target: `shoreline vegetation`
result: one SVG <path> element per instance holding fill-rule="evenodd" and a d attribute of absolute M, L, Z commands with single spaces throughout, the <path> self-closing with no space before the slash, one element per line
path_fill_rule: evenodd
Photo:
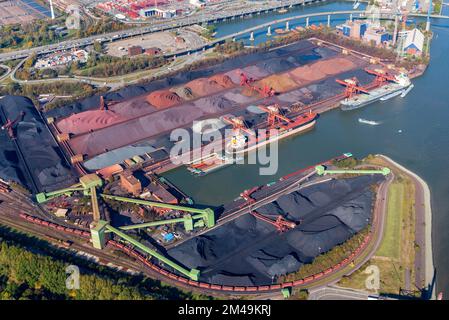
<path fill-rule="evenodd" d="M 336 45 L 345 47 L 365 54 L 374 56 L 411 71 L 416 69 L 421 70 L 415 76 L 422 74 L 430 60 L 425 57 L 421 60 L 406 61 L 398 64 L 395 60 L 395 53 L 391 50 L 374 47 L 356 40 L 346 39 L 332 32 L 330 28 L 324 27 L 320 29 L 307 29 L 298 33 L 290 33 L 262 43 L 255 47 L 244 47 L 242 42 L 236 42 L 228 41 L 223 44 L 218 45 L 212 50 L 216 55 L 196 61 L 184 66 L 180 69 L 161 74 L 157 76 L 151 76 L 152 68 L 148 70 L 149 77 L 144 77 L 132 85 L 139 85 L 174 76 L 180 73 L 188 71 L 198 70 L 204 67 L 214 65 L 236 57 L 248 54 L 268 51 L 274 48 L 290 44 L 301 40 L 312 39 L 327 41 Z M 68 99 L 59 99 L 45 106 L 46 110 L 56 108 L 73 102 L 80 99 L 87 98 L 96 94 L 103 94 L 109 91 L 109 88 L 95 88 L 91 85 L 84 83 L 83 85 L 92 87 L 81 91 L 81 93 L 75 93 L 79 88 L 79 83 L 74 79 L 75 82 L 56 83 L 52 85 L 48 93 L 52 93 L 58 95 L 69 95 L 73 90 L 73 97 Z M 24 95 L 30 98 L 37 104 L 37 97 L 35 91 L 42 84 L 27 84 L 11 83 L 0 90 L 0 95 L 12 94 L 15 95 Z M 111 64 L 105 70 L 95 67 L 98 72 L 112 75 L 118 72 L 116 68 Z M 160 57 L 151 62 L 156 66 L 165 65 L 169 61 Z M 117 59 L 117 66 L 124 64 L 126 65 L 135 60 L 127 58 L 127 60 Z M 93 68 L 83 71 L 80 68 L 77 72 L 93 72 Z M 95 78 L 96 81 L 106 80 L 109 78 Z M 23 73 L 25 69 L 19 69 L 18 74 Z M 123 88 L 118 88 L 110 92 L 114 92 Z M 71 71 L 70 65 L 66 69 Z M 46 81 L 52 80 L 52 78 L 47 78 Z"/>
<path fill-rule="evenodd" d="M 388 192 L 386 220 L 381 242 L 374 255 L 359 269 L 349 276 L 341 278 L 337 286 L 367 291 L 373 293 L 365 288 L 365 280 L 370 275 L 365 273 L 365 269 L 370 265 L 376 265 L 380 271 L 380 288 L 378 293 L 395 296 L 404 294 L 410 298 L 435 298 L 435 291 L 428 293 L 428 286 L 432 284 L 434 267 L 433 262 L 431 236 L 431 216 L 430 191 L 427 183 L 414 173 L 385 155 L 378 155 L 367 160 L 371 163 L 390 167 L 396 176 L 390 185 Z M 415 273 L 423 270 L 415 270 L 415 260 L 420 250 L 424 250 L 425 275 L 417 292 L 415 285 L 415 277 L 422 278 Z M 422 190 L 424 198 L 424 217 L 416 216 L 421 214 L 414 209 L 417 205 L 415 197 L 409 195 L 416 195 L 417 188 Z M 424 232 L 425 236 L 424 244 L 425 248 L 421 248 L 417 243 L 415 238 L 416 232 Z M 425 226 L 416 225 L 417 218 L 423 218 Z"/>
<path fill-rule="evenodd" d="M 15 230 L 0 224 L 0 300 L 132 300 L 172 299 L 177 300 L 200 300 L 211 299 L 211 297 L 186 291 L 140 274 L 133 275 L 107 267 L 74 255 L 72 251 L 57 248 L 45 240 Z M 67 289 L 66 284 L 67 275 L 66 268 L 70 265 L 74 265 L 80 268 L 80 290 Z"/>

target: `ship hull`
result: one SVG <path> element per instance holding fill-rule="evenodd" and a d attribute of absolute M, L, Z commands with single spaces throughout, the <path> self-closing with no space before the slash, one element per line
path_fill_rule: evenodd
<path fill-rule="evenodd" d="M 228 154 L 238 155 L 242 155 L 248 152 L 253 151 L 257 149 L 273 142 L 278 141 L 287 137 L 297 134 L 302 133 L 311 129 L 315 126 L 316 122 L 316 118 L 314 120 L 292 129 L 283 132 L 278 135 L 272 137 L 272 138 L 261 141 L 254 142 L 254 143 L 240 150 L 234 149 L 227 147 L 225 152 Z"/>
<path fill-rule="evenodd" d="M 341 110 L 346 111 L 358 109 L 374 102 L 378 101 L 383 98 L 389 95 L 392 95 L 397 92 L 404 90 L 407 86 L 396 84 L 390 84 L 392 85 L 387 85 L 378 89 L 371 91 L 369 95 L 364 95 L 360 94 L 350 99 L 346 99 L 340 102 L 340 106 Z"/>

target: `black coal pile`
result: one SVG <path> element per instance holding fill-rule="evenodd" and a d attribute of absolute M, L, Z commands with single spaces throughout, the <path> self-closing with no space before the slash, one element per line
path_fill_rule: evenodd
<path fill-rule="evenodd" d="M 191 239 L 168 251 L 169 255 L 180 263 L 190 268 L 198 268 L 201 272 L 201 280 L 212 283 L 230 285 L 269 285 L 276 277 L 297 271 L 305 264 L 311 263 L 315 257 L 330 250 L 367 226 L 371 219 L 373 196 L 370 186 L 381 181 L 384 176 L 375 175 L 328 181 L 282 196 L 275 201 L 255 210 L 273 221 L 280 215 L 289 220 L 298 223 L 294 229 L 281 233 L 272 225 L 249 214 L 244 215 L 228 223 L 202 235 Z"/>
<path fill-rule="evenodd" d="M 0 177 L 6 181 L 15 181 L 20 183 L 30 188 L 31 187 L 25 177 L 23 165 L 20 162 L 17 154 L 14 145 L 8 135 L 6 130 L 0 130 Z M 4 125 L 4 123 L 1 124 Z"/>
<path fill-rule="evenodd" d="M 14 133 L 16 138 L 13 142 L 15 146 L 15 154 L 14 159 L 23 160 L 28 170 L 24 170 L 28 184 L 35 192 L 55 190 L 76 182 L 76 177 L 62 155 L 61 151 L 48 129 L 35 108 L 31 100 L 25 97 L 11 96 L 6 96 L 0 102 L 0 107 L 3 120 L 8 119 L 12 120 L 17 119 L 21 119 L 14 126 Z M 9 172 L 17 171 L 17 164 L 13 165 L 9 164 Z M 5 144 L 6 149 L 2 146 L 2 152 L 12 152 Z"/>
<path fill-rule="evenodd" d="M 269 60 L 267 61 L 263 61 L 255 65 L 265 70 L 270 73 L 279 73 L 293 68 L 299 66 L 299 64 L 294 61 L 296 60 L 292 57 L 286 59 L 282 58 Z"/>

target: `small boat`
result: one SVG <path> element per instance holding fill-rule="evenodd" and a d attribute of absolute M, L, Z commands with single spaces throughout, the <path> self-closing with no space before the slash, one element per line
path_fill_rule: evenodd
<path fill-rule="evenodd" d="M 401 97 L 403 98 L 413 89 L 414 85 L 415 84 L 411 84 L 408 88 L 401 93 Z"/>
<path fill-rule="evenodd" d="M 353 5 L 353 9 L 357 9 L 360 5 L 359 1 L 357 0 L 356 0 Z"/>
<path fill-rule="evenodd" d="M 385 96 L 381 97 L 380 100 L 381 101 L 385 101 L 390 99 L 401 94 L 402 94 L 403 91 L 397 91 L 395 92 L 394 92 Z"/>
<path fill-rule="evenodd" d="M 376 125 L 380 125 L 381 123 L 382 122 L 371 121 L 373 120 L 368 120 L 360 118 L 357 120 L 361 123 L 367 124 L 375 126 Z"/>
<path fill-rule="evenodd" d="M 279 8 L 278 13 L 284 13 L 288 12 L 288 10 L 284 8 L 280 9 Z"/>

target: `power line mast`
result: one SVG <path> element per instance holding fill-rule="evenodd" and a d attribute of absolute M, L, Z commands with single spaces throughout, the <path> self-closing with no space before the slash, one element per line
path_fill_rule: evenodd
<path fill-rule="evenodd" d="M 426 30 L 428 33 L 430 30 L 430 15 L 432 11 L 432 1 L 430 0 L 429 3 L 428 11 L 427 13 Z M 442 3 L 441 6 L 443 5 Z"/>
<path fill-rule="evenodd" d="M 53 4 L 52 0 L 49 0 L 51 15 L 51 19 L 54 20 L 55 18 L 55 16 Z"/>

